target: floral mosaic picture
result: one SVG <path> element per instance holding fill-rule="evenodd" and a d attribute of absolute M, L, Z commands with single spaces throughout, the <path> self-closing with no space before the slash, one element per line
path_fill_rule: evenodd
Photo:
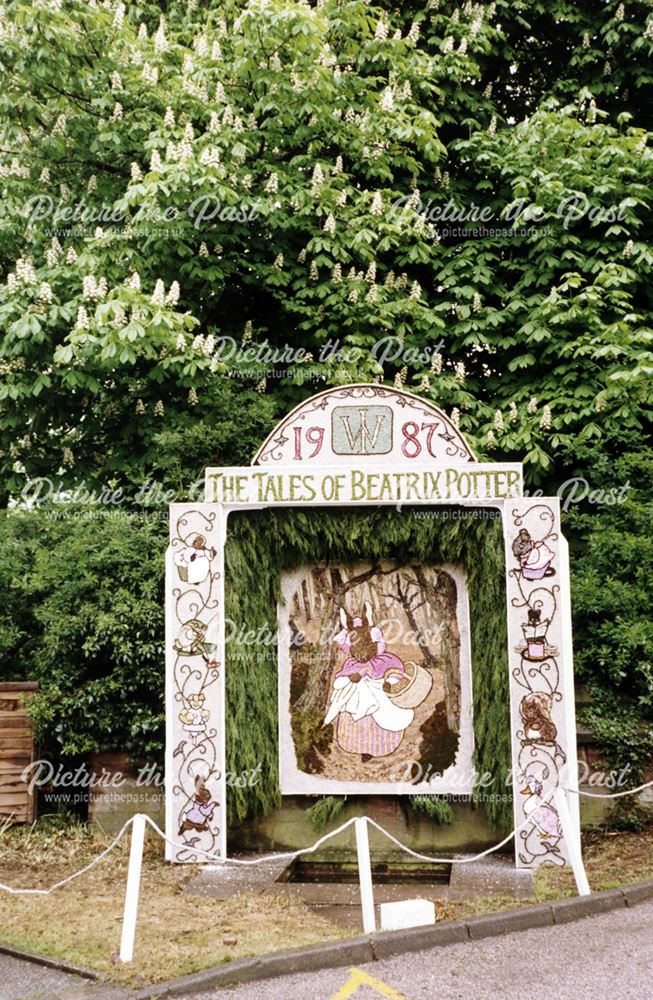
<path fill-rule="evenodd" d="M 459 567 L 385 561 L 308 567 L 282 575 L 283 602 L 279 607 L 281 792 L 363 792 L 408 793 L 453 790 L 464 791 L 465 774 L 470 772 L 473 745 L 467 597 L 464 574 Z"/>

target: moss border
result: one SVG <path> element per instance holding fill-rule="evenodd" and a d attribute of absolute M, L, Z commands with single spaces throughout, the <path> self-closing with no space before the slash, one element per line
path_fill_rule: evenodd
<path fill-rule="evenodd" d="M 228 772 L 237 774 L 259 767 L 260 779 L 251 787 L 229 787 L 228 810 L 231 824 L 238 824 L 255 815 L 268 812 L 281 804 L 278 780 L 278 710 L 276 640 L 265 646 L 247 640 L 245 633 L 276 636 L 276 607 L 280 592 L 280 573 L 306 563 L 371 559 L 422 560 L 462 564 L 467 574 L 470 608 L 475 742 L 475 763 L 478 771 L 504 775 L 510 768 L 510 730 L 504 550 L 501 511 L 497 508 L 407 507 L 400 510 L 381 508 L 247 511 L 230 514 L 225 551 L 226 620 L 235 624 L 228 628 L 226 656 L 226 739 Z M 482 805 L 492 826 L 511 828 L 512 805 L 491 799 Z"/>

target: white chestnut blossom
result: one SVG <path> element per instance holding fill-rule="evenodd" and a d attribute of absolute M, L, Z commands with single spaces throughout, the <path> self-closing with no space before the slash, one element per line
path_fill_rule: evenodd
<path fill-rule="evenodd" d="M 381 215 L 383 212 L 383 200 L 380 192 L 376 191 L 373 197 L 371 206 L 370 210 L 370 214 L 377 216 Z"/>
<path fill-rule="evenodd" d="M 141 76 L 144 81 L 154 87 L 158 82 L 158 69 L 150 64 L 145 64 L 143 68 Z"/>
<path fill-rule="evenodd" d="M 389 86 L 384 89 L 381 99 L 381 110 L 388 112 L 394 110 L 394 95 L 392 87 Z"/>
<path fill-rule="evenodd" d="M 76 328 L 82 330 L 88 330 L 90 327 L 90 323 L 88 314 L 86 309 L 83 305 L 78 307 L 76 322 Z"/>
<path fill-rule="evenodd" d="M 158 279 L 156 282 L 154 291 L 151 300 L 152 304 L 158 306 L 163 306 L 165 303 L 165 288 L 162 280 Z"/>
<path fill-rule="evenodd" d="M 416 44 L 419 38 L 420 32 L 420 24 L 414 21 L 407 35 L 407 39 L 414 44 Z"/>
<path fill-rule="evenodd" d="M 46 252 L 46 261 L 48 266 L 52 268 L 57 264 L 59 256 L 61 252 L 61 245 L 55 235 L 53 238 L 50 246 Z"/>
<path fill-rule="evenodd" d="M 374 37 L 375 41 L 383 41 L 387 40 L 388 36 L 388 28 L 386 23 L 381 19 L 377 24 Z"/>

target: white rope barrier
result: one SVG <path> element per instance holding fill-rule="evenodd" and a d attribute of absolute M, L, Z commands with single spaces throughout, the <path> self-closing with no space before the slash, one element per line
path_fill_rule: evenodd
<path fill-rule="evenodd" d="M 334 830 L 326 834 L 309 847 L 290 852 L 282 852 L 266 855 L 251 859 L 226 858 L 199 848 L 177 842 L 168 837 L 150 817 L 146 815 L 145 820 L 161 838 L 174 848 L 193 852 L 201 855 L 222 865 L 238 865 L 247 866 L 260 864 L 284 858 L 291 860 L 305 854 L 313 853 L 327 841 L 336 836 L 355 823 L 355 818 L 350 819 Z M 473 863 L 505 846 L 520 830 L 532 821 L 528 818 L 513 830 L 499 843 L 469 858 L 444 858 L 425 855 L 414 851 L 400 841 L 369 817 L 362 817 L 404 851 L 419 860 L 432 863 L 451 864 Z M 134 817 L 130 817 L 125 823 L 110 845 L 86 866 L 50 887 L 46 889 L 32 889 L 16 888 L 0 883 L 0 890 L 13 894 L 48 895 L 89 871 L 114 849 L 134 821 Z M 614 793 L 599 794 L 571 788 L 565 788 L 565 792 L 601 799 L 610 799 L 638 793 L 653 786 L 653 780 L 636 788 Z M 544 801 L 549 802 L 550 796 Z"/>
<path fill-rule="evenodd" d="M 637 794 L 649 788 L 653 787 L 653 780 L 633 789 L 628 789 L 614 793 L 595 793 L 582 790 L 565 787 L 565 791 L 582 796 L 600 799 L 610 799 L 622 797 L 628 795 Z"/>
<path fill-rule="evenodd" d="M 215 853 L 174 841 L 163 832 L 153 819 L 145 815 L 145 822 L 165 841 L 174 848 L 199 854 L 222 865 L 233 865 L 250 866 L 282 859 L 294 859 L 304 854 L 314 853 L 327 841 L 341 833 L 357 821 L 354 817 L 320 838 L 311 846 L 295 851 L 270 854 L 251 859 L 226 858 Z M 497 844 L 471 857 L 461 858 L 450 858 L 434 857 L 416 852 L 400 841 L 369 817 L 359 817 L 365 819 L 397 846 L 416 859 L 431 863 L 450 864 L 473 863 L 504 847 L 518 832 L 532 821 L 528 817 Z M 17 888 L 0 883 L 0 890 L 13 894 L 48 895 L 89 871 L 109 854 L 118 844 L 134 821 L 134 817 L 130 817 L 125 823 L 111 843 L 94 859 L 81 869 L 46 889 L 42 888 L 35 889 Z M 635 788 L 613 793 L 596 793 L 565 787 L 567 793 L 580 795 L 600 799 L 612 799 L 639 793 L 653 786 L 653 780 Z M 552 794 L 544 801 L 548 802 Z"/>
<path fill-rule="evenodd" d="M 22 894 L 41 895 L 48 895 L 87 872 L 105 858 L 117 845 L 124 835 L 127 829 L 133 824 L 135 817 L 133 816 L 125 822 L 125 823 L 110 845 L 88 864 L 78 871 L 56 883 L 48 889 L 30 889 L 14 888 L 0 883 L 0 889 L 16 895 Z"/>
<path fill-rule="evenodd" d="M 400 841 L 374 820 L 366 816 L 352 818 L 320 838 L 311 846 L 294 851 L 274 853 L 251 859 L 227 858 L 205 850 L 172 840 L 160 828 L 154 820 L 144 814 L 136 814 L 127 820 L 111 843 L 95 858 L 81 869 L 47 888 L 29 889 L 12 887 L 0 882 L 0 889 L 14 895 L 49 895 L 89 871 L 104 859 L 120 842 L 128 828 L 132 826 L 132 836 L 121 940 L 120 957 L 124 963 L 132 960 L 135 935 L 145 828 L 147 823 L 161 839 L 177 850 L 189 851 L 219 863 L 219 865 L 250 866 L 284 859 L 289 860 L 317 851 L 322 845 L 353 825 L 355 826 L 364 928 L 368 933 L 375 929 L 374 907 L 367 828 L 369 824 L 403 851 L 416 859 L 435 864 L 466 864 L 473 863 L 499 850 L 513 839 L 520 830 L 533 822 L 529 816 L 500 842 L 470 857 L 458 858 L 444 858 L 427 855 L 415 851 Z M 594 793 L 572 788 L 558 787 L 542 802 L 546 803 L 555 797 L 572 866 L 580 895 L 590 893 L 580 851 L 580 840 L 574 834 L 565 793 L 605 799 L 613 799 L 636 794 L 653 786 L 652 780 L 636 788 L 605 794 Z"/>
<path fill-rule="evenodd" d="M 368 822 L 404 851 L 417 859 L 432 863 L 449 864 L 456 864 L 473 863 L 505 846 L 521 829 L 534 821 L 528 816 L 521 824 L 514 829 L 499 843 L 471 857 L 459 858 L 442 858 L 425 855 L 414 851 L 404 844 L 373 820 L 368 817 L 364 817 Z M 543 804 L 548 804 L 553 796 L 552 792 L 547 798 L 542 800 Z"/>
<path fill-rule="evenodd" d="M 323 843 L 339 834 L 356 822 L 355 818 L 350 819 L 336 829 L 326 834 L 309 847 L 291 852 L 281 852 L 267 855 L 263 855 L 253 859 L 247 859 L 227 858 L 223 856 L 181 843 L 176 842 L 167 836 L 150 817 L 146 815 L 146 821 L 163 840 L 174 848 L 202 855 L 223 865 L 229 864 L 246 866 L 260 864 L 277 860 L 282 858 L 293 859 L 303 854 L 314 853 Z"/>

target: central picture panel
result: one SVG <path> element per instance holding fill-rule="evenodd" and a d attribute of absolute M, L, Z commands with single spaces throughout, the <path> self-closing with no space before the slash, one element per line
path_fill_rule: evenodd
<path fill-rule="evenodd" d="M 282 794 L 470 794 L 474 778 L 472 757 L 474 750 L 469 609 L 465 574 L 462 565 L 380 560 L 307 565 L 282 573 L 278 620 L 280 784 Z"/>

